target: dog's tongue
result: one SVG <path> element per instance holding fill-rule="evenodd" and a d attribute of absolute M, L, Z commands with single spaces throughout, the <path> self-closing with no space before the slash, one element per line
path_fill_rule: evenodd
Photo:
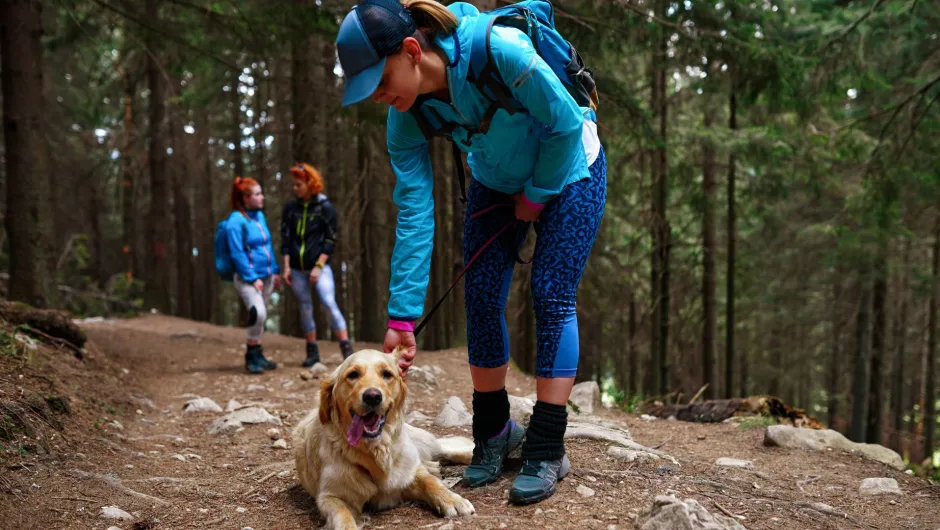
<path fill-rule="evenodd" d="M 353 417 L 352 423 L 347 432 L 347 440 L 350 445 L 357 446 L 363 435 L 365 427 L 363 418 L 356 413 Z"/>

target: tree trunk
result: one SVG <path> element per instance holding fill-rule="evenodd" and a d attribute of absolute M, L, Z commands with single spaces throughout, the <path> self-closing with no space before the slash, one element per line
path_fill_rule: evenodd
<path fill-rule="evenodd" d="M 715 150 L 710 140 L 705 140 L 702 145 L 703 161 L 703 187 L 704 197 L 702 227 L 703 255 L 703 270 L 702 295 L 704 314 L 704 323 L 702 333 L 702 385 L 708 385 L 704 395 L 705 399 L 710 399 L 719 395 L 717 386 L 718 380 L 716 371 L 717 365 L 715 358 L 715 344 L 717 323 L 716 310 L 716 267 L 715 263 L 716 235 L 714 206 L 715 202 Z M 706 133 L 710 130 L 713 119 L 711 108 L 706 111 L 704 122 Z"/>
<path fill-rule="evenodd" d="M 733 150 L 729 153 L 727 188 L 727 264 L 726 279 L 725 380 L 725 398 L 733 397 L 734 382 L 735 344 L 735 262 L 736 254 L 735 245 L 736 241 L 735 178 L 736 158 Z M 737 127 L 737 103 L 734 73 L 734 66 L 730 65 L 731 81 L 729 104 L 729 129 L 733 132 Z M 742 381 L 742 388 L 747 384 Z M 742 392 L 741 397 L 746 396 Z"/>
<path fill-rule="evenodd" d="M 833 430 L 839 417 L 839 412 L 841 396 L 842 360 L 843 353 L 842 344 L 842 314 L 839 310 L 843 294 L 842 283 L 842 270 L 837 267 L 833 280 L 833 298 L 831 316 L 832 347 L 831 348 L 827 389 L 828 399 L 828 425 Z"/>
<path fill-rule="evenodd" d="M 890 446 L 903 455 L 903 436 L 905 404 L 907 400 L 906 373 L 906 360 L 907 322 L 909 282 L 908 272 L 910 264 L 911 238 L 906 238 L 904 245 L 904 249 L 902 253 L 902 266 L 897 284 L 899 307 L 894 319 L 893 334 L 893 342 L 895 349 L 895 355 L 892 379 L 891 401 L 892 407 L 892 426 L 893 434 Z"/>
<path fill-rule="evenodd" d="M 189 167 L 185 144 L 180 137 L 182 126 L 177 114 L 178 109 L 174 108 L 170 120 L 170 142 L 174 153 L 169 163 L 174 182 L 173 189 L 174 225 L 176 248 L 176 315 L 188 319 L 193 318 L 194 285 L 192 213 L 188 193 L 191 181 Z"/>
<path fill-rule="evenodd" d="M 150 146 L 149 150 L 150 190 L 151 196 L 148 220 L 148 232 L 147 257 L 148 261 L 145 303 L 163 313 L 169 313 L 171 309 L 170 294 L 170 265 L 167 259 L 168 244 L 170 232 L 169 215 L 169 183 L 166 169 L 167 143 L 165 135 L 166 105 L 166 84 L 163 71 L 158 61 L 162 56 L 159 37 L 151 35 L 148 39 L 147 69 L 150 92 Z M 146 18 L 156 24 L 159 20 L 159 0 L 146 0 Z"/>
<path fill-rule="evenodd" d="M 122 217 L 123 253 L 126 257 L 126 270 L 128 280 L 138 276 L 141 272 L 138 229 L 137 180 L 136 174 L 139 172 L 134 163 L 135 137 L 135 128 L 133 111 L 136 92 L 136 84 L 128 69 L 127 63 L 129 62 L 125 44 L 125 49 L 122 53 L 121 60 L 123 66 L 118 70 L 122 78 L 124 114 L 123 118 L 124 136 L 120 156 L 121 162 L 122 198 Z"/>
<path fill-rule="evenodd" d="M 884 245 L 880 248 L 874 270 L 875 275 L 873 295 L 873 319 L 872 342 L 869 381 L 869 394 L 868 417 L 866 441 L 869 443 L 882 444 L 884 399 L 882 379 L 886 376 L 883 372 L 883 365 L 885 345 L 885 310 L 887 290 L 887 249 Z"/>
<path fill-rule="evenodd" d="M 231 89 L 228 94 L 230 99 L 229 107 L 231 123 L 231 136 L 230 141 L 232 153 L 233 167 L 233 172 L 235 177 L 247 177 L 244 162 L 244 154 L 242 144 L 242 119 L 240 85 L 237 73 L 233 73 L 232 78 Z"/>
<path fill-rule="evenodd" d="M 855 363 L 852 394 L 852 421 L 850 431 L 850 438 L 857 442 L 866 442 L 866 425 L 868 402 L 868 377 L 870 312 L 872 303 L 872 287 L 869 275 L 870 265 L 864 265 L 860 281 L 860 297 L 858 311 L 856 317 L 855 348 Z"/>
<path fill-rule="evenodd" d="M 637 329 L 635 292 L 631 288 L 629 300 L 628 333 L 629 376 L 628 381 L 628 388 L 631 395 L 640 395 L 637 385 L 638 377 L 638 358 L 639 354 L 636 347 L 636 333 Z"/>
<path fill-rule="evenodd" d="M 6 205 L 5 226 L 9 242 L 9 266 L 8 299 L 25 302 L 37 307 L 55 307 L 58 301 L 54 270 L 53 237 L 53 211 L 48 205 L 52 190 L 49 175 L 49 157 L 43 123 L 43 80 L 41 2 L 21 0 L 0 2 L 0 56 L 2 63 L 3 123 L 6 166 Z"/>
<path fill-rule="evenodd" d="M 661 253 L 660 262 L 660 287 L 658 352 L 660 373 L 658 378 L 659 382 L 659 393 L 664 394 L 668 391 L 669 385 L 668 347 L 669 341 L 670 306 L 670 279 L 671 227 L 667 218 L 668 190 L 667 136 L 668 117 L 667 80 L 667 50 L 668 34 L 662 26 L 658 26 L 659 41 L 657 77 L 659 132 L 656 162 L 658 164 L 657 203 L 659 235 L 660 239 L 658 247 Z M 661 13 L 667 17 L 669 2 L 661 1 Z"/>
<path fill-rule="evenodd" d="M 929 306 L 928 325 L 928 345 L 926 355 L 924 402 L 924 458 L 930 458 L 933 454 L 934 450 L 936 426 L 936 389 L 935 374 L 936 368 L 937 318 L 937 297 L 938 277 L 940 277 L 940 215 L 938 215 L 935 228 L 934 241 L 932 256 L 932 282 Z"/>
<path fill-rule="evenodd" d="M 197 267 L 194 277 L 199 278 L 197 285 L 199 294 L 194 297 L 193 314 L 194 319 L 208 322 L 212 320 L 217 299 L 218 280 L 214 266 L 214 247 L 213 243 L 216 220 L 213 206 L 215 202 L 212 183 L 214 172 L 211 153 L 209 124 L 207 113 L 200 111 L 197 115 L 195 126 L 196 130 L 196 142 L 199 147 L 196 167 L 201 169 L 194 172 L 195 195 L 194 200 L 196 216 L 194 220 L 196 228 L 195 245 L 198 250 Z"/>

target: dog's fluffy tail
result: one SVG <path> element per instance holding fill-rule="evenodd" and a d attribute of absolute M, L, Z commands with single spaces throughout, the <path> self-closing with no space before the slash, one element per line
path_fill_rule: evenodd
<path fill-rule="evenodd" d="M 442 461 L 455 464 L 465 465 L 470 463 L 474 445 L 472 440 L 465 437 L 452 437 L 438 438 L 432 433 L 406 423 L 407 432 L 417 447 L 422 461 L 427 462 L 433 462 Z"/>
<path fill-rule="evenodd" d="M 441 447 L 441 458 L 455 464 L 467 465 L 471 462 L 474 445 L 473 441 L 468 438 L 455 436 L 453 437 L 438 438 L 438 442 Z"/>

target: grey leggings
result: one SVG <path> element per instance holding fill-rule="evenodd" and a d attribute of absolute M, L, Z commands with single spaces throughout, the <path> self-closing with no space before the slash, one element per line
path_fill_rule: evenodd
<path fill-rule="evenodd" d="M 266 307 L 270 300 L 273 290 L 273 282 L 274 276 L 269 276 L 263 279 L 263 289 L 260 293 L 252 283 L 247 283 L 241 280 L 240 276 L 237 273 L 234 278 L 234 282 L 239 294 L 249 311 L 249 316 L 247 332 L 247 340 L 259 340 L 263 337 L 264 325 L 267 315 Z"/>
<path fill-rule="evenodd" d="M 291 277 L 292 289 L 300 304 L 300 314 L 302 327 L 305 334 L 315 331 L 315 325 L 313 315 L 313 302 L 311 289 L 309 283 L 309 276 L 311 271 L 304 271 L 292 268 Z M 335 286 L 333 272 L 329 264 L 324 266 L 316 285 L 321 303 L 329 310 L 332 329 L 336 331 L 346 330 L 346 322 L 335 300 Z"/>

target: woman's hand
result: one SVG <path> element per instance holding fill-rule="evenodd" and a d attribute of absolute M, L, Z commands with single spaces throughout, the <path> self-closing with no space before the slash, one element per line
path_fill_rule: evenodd
<path fill-rule="evenodd" d="M 314 286 L 317 282 L 322 272 L 322 267 L 314 267 L 311 272 L 309 276 L 310 283 Z"/>
<path fill-rule="evenodd" d="M 263 292 L 264 286 L 263 280 L 259 278 L 253 282 L 253 286 L 255 287 L 258 292 Z"/>
<path fill-rule="evenodd" d="M 402 347 L 398 357 L 399 367 L 403 377 L 411 366 L 416 355 L 416 340 L 413 332 L 394 330 L 396 329 L 388 329 L 385 337 L 384 346 L 385 353 L 393 353 L 397 347 Z"/>
<path fill-rule="evenodd" d="M 279 290 L 280 288 L 281 280 L 280 276 L 274 274 L 273 279 L 273 289 L 275 290 Z"/>
<path fill-rule="evenodd" d="M 291 279 L 291 269 L 287 268 L 285 268 L 285 270 L 282 274 L 283 279 L 284 283 L 288 286 L 292 286 Z"/>
<path fill-rule="evenodd" d="M 533 203 L 526 198 L 523 193 L 518 193 L 513 196 L 515 218 L 528 222 L 536 222 L 544 206 Z"/>

